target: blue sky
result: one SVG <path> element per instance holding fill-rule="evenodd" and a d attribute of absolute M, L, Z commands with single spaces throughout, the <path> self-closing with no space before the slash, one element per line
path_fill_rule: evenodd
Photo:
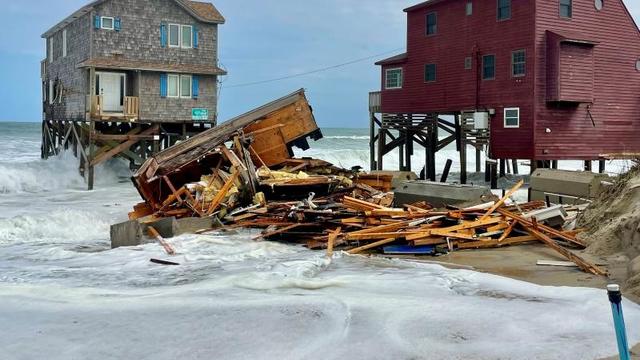
<path fill-rule="evenodd" d="M 420 1 L 411 0 L 212 0 L 228 21 L 220 29 L 220 62 L 229 72 L 223 83 L 220 102 L 220 119 L 224 120 L 299 88 L 306 88 L 320 125 L 326 127 L 344 127 L 359 128 L 368 127 L 367 92 L 379 88 L 379 69 L 373 65 L 374 59 L 364 61 L 337 69 L 282 81 L 246 87 L 232 87 L 237 85 L 301 73 L 379 54 L 378 59 L 402 51 L 405 43 L 405 15 L 401 9 Z M 86 3 L 88 0 L 28 0 L 22 1 L 0 0 L 0 22 L 4 31 L 0 31 L 0 82 L 6 86 L 0 86 L 0 97 L 3 105 L 0 109 L 0 121 L 40 121 L 39 61 L 45 57 L 44 42 L 40 37 L 41 33 Z M 636 20 L 640 20 L 640 2 L 636 0 L 625 0 Z"/>

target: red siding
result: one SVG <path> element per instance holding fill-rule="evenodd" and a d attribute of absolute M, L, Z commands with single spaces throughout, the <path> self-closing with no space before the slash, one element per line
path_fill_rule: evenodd
<path fill-rule="evenodd" d="M 473 15 L 465 16 L 466 0 L 449 0 L 434 3 L 408 12 L 407 60 L 402 66 L 404 70 L 404 82 L 402 90 L 382 90 L 382 111 L 390 113 L 453 113 L 465 110 L 494 108 L 497 112 L 491 121 L 491 156 L 499 158 L 577 159 L 594 159 L 605 153 L 640 152 L 640 72 L 635 69 L 635 63 L 640 57 L 640 33 L 620 0 L 606 0 L 603 11 L 596 11 L 591 0 L 573 1 L 573 19 L 559 18 L 559 0 L 512 0 L 512 18 L 506 21 L 496 21 L 496 0 L 473 1 Z M 595 43 L 594 47 L 559 46 L 548 53 L 546 31 L 578 33 Z M 496 54 L 496 80 L 479 81 L 481 55 Z M 526 49 L 526 77 L 516 78 L 511 77 L 511 51 Z M 520 129 L 505 129 L 503 125 L 503 111 L 504 107 L 519 107 L 521 111 Z M 426 37 L 426 14 L 436 11 L 438 19 L 438 34 Z M 437 82 L 424 83 L 424 64 L 437 64 Z M 464 59 L 470 56 L 475 60 L 471 70 L 464 70 Z M 586 103 L 546 102 L 550 97 L 559 100 L 586 101 Z M 548 55 L 557 60 L 556 66 L 547 60 Z M 592 126 L 591 115 L 596 126 Z"/>
<path fill-rule="evenodd" d="M 533 104 L 534 82 L 534 0 L 513 0 L 512 17 L 508 20 L 497 22 L 496 1 L 473 1 L 473 15 L 465 16 L 466 0 L 450 0 L 408 12 L 408 26 L 407 59 L 404 65 L 404 84 L 402 90 L 382 90 L 382 108 L 385 113 L 443 113 L 479 109 L 496 109 L 496 115 L 491 120 L 492 152 L 495 157 L 528 158 L 533 155 L 534 108 Z M 520 49 L 526 50 L 526 76 L 517 78 L 511 77 L 511 52 Z M 496 80 L 480 80 L 482 55 L 496 54 Z M 520 128 L 505 129 L 503 125 L 503 111 L 504 107 L 519 107 L 521 111 Z M 437 12 L 438 28 L 436 35 L 426 37 L 426 14 Z M 437 81 L 432 83 L 424 83 L 424 68 L 425 64 L 437 64 Z M 472 69 L 464 70 L 465 57 L 473 57 Z"/>
<path fill-rule="evenodd" d="M 596 11 L 592 1 L 573 1 L 573 19 L 563 19 L 559 17 L 558 1 L 539 1 L 536 6 L 537 21 L 536 30 L 537 53 L 535 159 L 594 159 L 603 154 L 630 152 L 640 152 L 640 72 L 636 71 L 635 64 L 640 57 L 640 33 L 620 0 L 605 1 L 603 10 Z M 590 74 L 582 69 L 590 65 L 586 48 L 570 48 L 571 57 L 567 63 L 570 69 L 563 68 L 562 61 L 567 59 L 561 54 L 559 98 L 584 98 L 592 80 L 593 104 L 572 104 L 546 103 L 548 86 L 546 70 L 554 71 L 546 59 L 554 55 L 547 53 L 546 31 L 569 32 L 578 33 L 596 43 L 592 49 L 594 72 Z M 597 126 L 593 128 L 590 113 Z M 547 74 L 552 79 L 554 74 Z"/>

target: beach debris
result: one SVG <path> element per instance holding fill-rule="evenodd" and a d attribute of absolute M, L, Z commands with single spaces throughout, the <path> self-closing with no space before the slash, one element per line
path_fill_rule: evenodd
<path fill-rule="evenodd" d="M 308 148 L 307 138 L 320 139 L 321 134 L 302 90 L 256 109 L 193 137 L 153 156 L 134 174 L 133 181 L 144 201 L 134 207 L 129 219 L 147 223 L 169 217 L 178 219 L 199 218 L 211 219 L 221 231 L 248 228 L 261 229 L 253 241 L 277 241 L 303 245 L 310 249 L 325 250 L 329 259 L 338 249 L 352 255 L 374 252 L 399 255 L 435 255 L 455 251 L 493 248 L 535 243 L 546 245 L 585 271 L 597 275 L 606 275 L 605 270 L 591 263 L 572 250 L 585 249 L 585 243 L 575 237 L 581 229 L 568 231 L 561 229 L 568 210 L 563 207 L 548 208 L 544 200 L 518 204 L 511 198 L 525 183 L 519 180 L 501 199 L 474 188 L 461 188 L 458 192 L 472 192 L 475 201 L 433 205 L 426 199 L 397 198 L 392 190 L 393 175 L 382 173 L 367 174 L 358 169 L 342 169 L 320 159 L 293 158 L 292 146 Z M 176 251 L 150 226 L 149 234 L 163 246 L 168 254 L 173 255 Z M 537 221 L 554 219 L 544 224 Z M 438 185 L 445 192 L 448 186 Z M 204 229 L 198 233 L 209 233 Z"/>

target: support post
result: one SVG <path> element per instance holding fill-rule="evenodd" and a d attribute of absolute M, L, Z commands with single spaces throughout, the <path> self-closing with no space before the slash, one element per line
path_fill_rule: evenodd
<path fill-rule="evenodd" d="M 94 159 L 95 153 L 94 139 L 95 129 L 95 121 L 91 120 L 90 123 L 90 128 L 88 136 L 88 145 L 89 157 L 84 165 L 88 167 L 86 170 L 85 175 L 87 180 L 88 188 L 90 191 L 94 189 L 94 166 L 92 163 Z"/>
<path fill-rule="evenodd" d="M 451 166 L 452 166 L 453 161 L 450 159 L 449 158 L 446 162 L 445 167 L 442 174 L 440 181 L 442 183 L 446 183 L 447 181 Z"/>
<path fill-rule="evenodd" d="M 500 159 L 499 162 L 499 167 L 500 165 L 499 172 L 499 176 L 501 177 L 505 177 L 506 173 L 506 160 L 504 159 Z"/>
<path fill-rule="evenodd" d="M 385 130 L 381 127 L 379 128 L 378 141 L 377 166 L 378 170 L 383 170 L 383 161 L 384 153 L 386 138 L 386 130 Z"/>
<path fill-rule="evenodd" d="M 512 164 L 513 174 L 515 175 L 519 175 L 518 162 L 518 160 L 516 159 L 512 159 Z"/>
<path fill-rule="evenodd" d="M 373 171 L 377 169 L 376 163 L 375 136 L 375 115 L 374 113 L 370 113 L 370 139 L 369 143 L 370 149 L 370 170 Z"/>
<path fill-rule="evenodd" d="M 492 162 L 491 165 L 491 189 L 498 189 L 497 181 L 498 179 L 498 166 L 497 162 Z"/>
<path fill-rule="evenodd" d="M 481 150 L 478 148 L 476 148 L 476 157 L 475 161 L 476 171 L 477 173 L 481 172 Z"/>
<path fill-rule="evenodd" d="M 459 142 L 460 144 L 460 184 L 467 184 L 467 149 L 466 134 L 462 124 L 460 115 L 456 115 L 456 126 L 459 130 L 458 135 L 460 138 Z"/>
<path fill-rule="evenodd" d="M 599 160 L 598 165 L 599 163 L 599 173 L 602 174 L 606 172 L 606 161 L 604 160 Z"/>
<path fill-rule="evenodd" d="M 584 170 L 586 171 L 590 171 L 588 172 L 592 171 L 592 161 L 590 160 L 586 160 L 584 163 Z"/>

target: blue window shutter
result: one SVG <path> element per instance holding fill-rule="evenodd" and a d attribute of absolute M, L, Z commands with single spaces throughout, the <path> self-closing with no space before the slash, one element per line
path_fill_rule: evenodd
<path fill-rule="evenodd" d="M 160 95 L 162 98 L 166 98 L 167 97 L 168 79 L 168 77 L 166 73 L 162 73 L 161 75 L 160 73 Z"/>
<path fill-rule="evenodd" d="M 199 95 L 199 78 L 197 75 L 193 75 L 192 78 L 192 97 L 195 99 L 197 99 Z"/>
<path fill-rule="evenodd" d="M 165 48 L 167 45 L 167 28 L 166 24 L 161 24 L 160 29 L 161 37 L 160 35 L 161 41 L 161 47 Z"/>
<path fill-rule="evenodd" d="M 99 15 L 95 15 L 94 18 L 94 25 L 95 29 L 100 29 L 101 27 L 101 19 Z"/>
<path fill-rule="evenodd" d="M 121 18 L 118 17 L 114 19 L 114 30 L 116 31 L 120 31 L 121 29 Z"/>
<path fill-rule="evenodd" d="M 198 36 L 199 38 L 198 32 L 198 28 L 197 26 L 193 26 L 193 48 L 198 48 Z"/>

